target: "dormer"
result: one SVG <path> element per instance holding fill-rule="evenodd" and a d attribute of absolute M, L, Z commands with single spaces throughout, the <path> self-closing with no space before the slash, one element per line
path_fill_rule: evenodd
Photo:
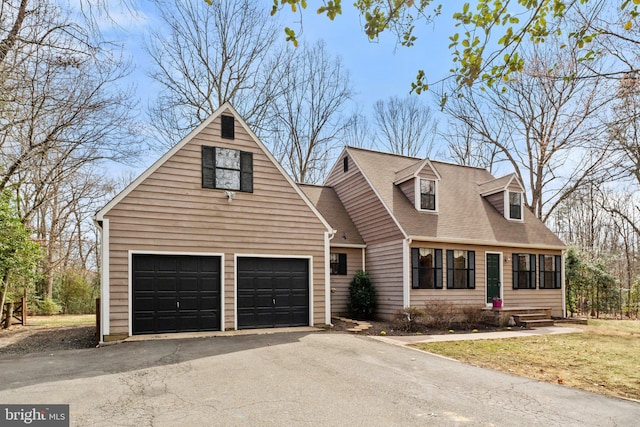
<path fill-rule="evenodd" d="M 523 222 L 524 198 L 524 187 L 514 173 L 503 177 L 479 184 L 479 190 L 481 195 L 508 220 Z"/>
<path fill-rule="evenodd" d="M 417 211 L 431 213 L 437 213 L 439 203 L 438 188 L 441 177 L 429 159 L 424 159 L 396 172 L 394 182 L 411 202 Z"/>

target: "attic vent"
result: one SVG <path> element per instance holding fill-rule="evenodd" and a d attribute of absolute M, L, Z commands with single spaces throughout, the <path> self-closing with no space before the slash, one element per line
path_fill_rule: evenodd
<path fill-rule="evenodd" d="M 344 172 L 347 172 L 349 167 L 348 157 L 344 157 L 343 162 L 343 168 Z"/>
<path fill-rule="evenodd" d="M 226 116 L 222 115 L 221 118 L 221 137 L 228 139 L 234 139 L 234 116 Z"/>

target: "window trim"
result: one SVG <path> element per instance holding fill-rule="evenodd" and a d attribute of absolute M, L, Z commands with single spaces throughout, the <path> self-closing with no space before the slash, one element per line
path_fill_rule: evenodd
<path fill-rule="evenodd" d="M 504 210 L 506 218 L 511 221 L 524 222 L 524 196 L 522 192 L 518 191 L 514 191 L 506 190 L 505 193 L 505 206 Z M 520 204 L 519 208 L 520 214 L 520 218 L 515 218 L 511 216 L 511 207 L 516 205 L 511 205 L 510 194 L 520 194 Z"/>
<path fill-rule="evenodd" d="M 455 250 L 458 251 L 462 251 L 466 252 L 467 267 L 465 269 L 455 268 L 454 265 L 454 250 L 447 250 L 447 289 L 457 289 L 462 290 L 467 289 L 475 289 L 475 251 L 471 250 Z M 465 270 L 467 277 L 465 288 L 458 288 L 454 287 L 456 274 L 455 271 Z"/>
<path fill-rule="evenodd" d="M 207 189 L 234 191 L 253 193 L 253 153 L 226 147 L 202 145 L 201 154 L 201 160 L 202 188 Z M 239 152 L 240 169 L 233 169 L 216 167 L 216 149 L 225 149 Z M 219 187 L 216 181 L 216 169 L 238 171 L 239 175 L 239 189 Z"/>
<path fill-rule="evenodd" d="M 562 289 L 562 258 L 560 255 L 540 254 L 539 257 L 539 289 Z M 545 268 L 545 257 L 553 257 L 553 262 L 554 270 L 546 271 Z M 546 273 L 552 273 L 553 281 L 552 286 L 547 286 Z"/>
<path fill-rule="evenodd" d="M 414 183 L 415 193 L 415 207 L 418 211 L 422 212 L 431 213 L 438 213 L 439 202 L 438 191 L 438 180 L 429 178 L 421 177 L 417 176 Z M 421 201 L 422 197 L 421 188 L 421 180 L 431 181 L 433 182 L 434 190 L 434 209 L 423 209 Z"/>
<path fill-rule="evenodd" d="M 412 289 L 443 289 L 443 268 L 442 249 L 432 248 L 425 248 L 419 247 L 417 248 L 411 248 L 411 257 L 412 283 L 411 285 Z M 430 249 L 434 251 L 434 267 L 420 267 L 419 263 L 420 249 Z M 420 286 L 420 270 L 433 270 L 433 279 L 434 287 L 432 288 Z"/>
<path fill-rule="evenodd" d="M 536 254 L 520 253 L 512 253 L 512 285 L 514 290 L 525 289 L 536 289 L 537 282 L 536 281 Z M 519 270 L 519 256 L 529 256 L 529 270 Z M 526 287 L 521 287 L 519 281 L 519 272 L 528 272 L 528 282 Z"/>
<path fill-rule="evenodd" d="M 329 262 L 330 268 L 330 275 L 347 275 L 347 254 L 345 253 L 330 252 Z M 334 263 L 331 259 L 333 255 L 338 255 L 338 262 Z M 336 267 L 334 271 L 334 266 Z"/>

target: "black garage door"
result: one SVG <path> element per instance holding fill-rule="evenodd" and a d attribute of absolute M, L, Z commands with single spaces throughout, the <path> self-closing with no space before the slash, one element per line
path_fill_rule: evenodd
<path fill-rule="evenodd" d="M 133 283 L 133 334 L 220 330 L 220 258 L 211 256 L 187 256 L 135 254 L 132 259 Z"/>
<path fill-rule="evenodd" d="M 308 259 L 260 258 L 238 258 L 237 267 L 237 297 L 238 329 L 274 327 L 305 326 L 309 325 L 309 284 Z"/>

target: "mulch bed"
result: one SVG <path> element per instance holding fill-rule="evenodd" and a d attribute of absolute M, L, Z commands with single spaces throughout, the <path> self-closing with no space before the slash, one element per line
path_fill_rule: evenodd
<path fill-rule="evenodd" d="M 354 324 L 349 322 L 345 322 L 333 317 L 332 322 L 333 326 L 329 330 L 337 332 L 353 333 L 361 335 L 382 335 L 395 336 L 428 335 L 436 335 L 456 333 L 470 333 L 474 330 L 459 326 L 455 326 L 450 329 L 437 329 L 424 327 L 414 332 L 408 332 L 395 329 L 391 322 L 379 321 L 366 321 L 372 325 L 371 328 L 361 332 L 350 332 L 346 330 L 354 326 Z M 478 332 L 485 332 L 500 331 L 506 328 L 488 325 L 481 325 L 476 328 Z M 384 335 L 380 333 L 384 331 Z M 511 329 L 518 329 L 514 327 Z"/>

